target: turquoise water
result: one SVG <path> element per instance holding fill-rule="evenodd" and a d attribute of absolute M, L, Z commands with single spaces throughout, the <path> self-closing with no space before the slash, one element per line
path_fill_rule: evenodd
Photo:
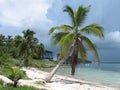
<path fill-rule="evenodd" d="M 104 85 L 112 87 L 116 87 L 120 89 L 120 64 L 98 64 L 100 65 L 96 64 L 89 64 L 83 65 L 85 64 L 81 64 L 76 67 L 76 72 L 74 77 L 77 78 L 85 80 L 90 81 L 96 82 Z M 71 72 L 71 70 L 70 66 L 61 66 L 57 73 L 58 74 L 70 76 Z"/>

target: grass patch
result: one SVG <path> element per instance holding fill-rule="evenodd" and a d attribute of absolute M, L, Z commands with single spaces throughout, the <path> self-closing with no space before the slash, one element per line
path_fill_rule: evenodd
<path fill-rule="evenodd" d="M 10 73 L 10 69 L 9 71 L 8 67 L 14 67 L 19 65 L 19 60 L 13 59 L 8 59 L 7 62 L 5 62 L 4 66 L 1 66 L 0 69 L 0 74 L 6 76 Z"/>
<path fill-rule="evenodd" d="M 0 81 L 0 86 L 3 85 L 4 82 L 1 78 Z"/>
<path fill-rule="evenodd" d="M 45 85 L 45 82 L 43 81 L 37 81 L 36 84 L 43 85 Z"/>
<path fill-rule="evenodd" d="M 34 87 L 30 86 L 21 86 L 17 87 L 9 86 L 0 86 L 0 90 L 46 90 L 44 89 L 38 89 Z"/>
<path fill-rule="evenodd" d="M 57 63 L 57 61 L 53 61 L 45 60 L 35 60 L 35 59 L 31 61 L 30 66 L 40 68 L 45 68 L 54 67 Z"/>

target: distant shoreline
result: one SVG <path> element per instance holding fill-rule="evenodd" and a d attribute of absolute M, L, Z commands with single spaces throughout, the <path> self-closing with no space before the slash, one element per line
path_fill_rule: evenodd
<path fill-rule="evenodd" d="M 120 64 L 120 62 L 100 62 L 103 63 L 114 64 Z"/>

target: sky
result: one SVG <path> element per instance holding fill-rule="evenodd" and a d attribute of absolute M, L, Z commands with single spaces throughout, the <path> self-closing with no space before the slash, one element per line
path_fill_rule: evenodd
<path fill-rule="evenodd" d="M 69 5 L 74 9 L 75 9 L 80 5 L 86 6 L 91 5 L 91 8 L 85 21 L 84 26 L 87 25 L 94 23 L 100 24 L 100 25 L 104 27 L 105 38 L 104 40 L 100 40 L 94 37 L 90 37 L 94 42 L 96 45 L 98 49 L 98 52 L 100 56 L 101 61 L 119 61 L 120 63 L 120 54 L 119 56 L 120 50 L 120 8 L 120 0 L 0 0 L 0 34 L 16 36 L 14 35 L 22 35 L 22 31 L 28 29 L 28 28 L 36 32 L 35 36 L 38 38 L 39 38 L 40 42 L 44 43 L 47 49 L 52 50 L 53 50 L 55 54 L 58 53 L 58 49 L 57 48 L 52 46 L 51 43 L 51 36 L 48 35 L 48 32 L 51 27 L 54 26 L 68 23 L 69 25 L 70 21 L 69 17 L 65 12 L 64 14 L 63 9 L 65 5 Z M 88 52 L 88 59 L 91 60 L 95 59 L 92 54 Z"/>

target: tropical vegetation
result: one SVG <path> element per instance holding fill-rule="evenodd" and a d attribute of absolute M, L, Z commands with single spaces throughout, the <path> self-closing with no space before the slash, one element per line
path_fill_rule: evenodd
<path fill-rule="evenodd" d="M 31 59 L 32 61 L 33 57 L 35 59 L 43 59 L 40 57 L 44 54 L 45 50 L 44 44 L 38 42 L 40 41 L 35 37 L 34 36 L 35 32 L 33 30 L 27 29 L 28 30 L 23 30 L 23 36 L 17 35 L 13 38 L 11 35 L 10 37 L 10 35 L 6 37 L 2 34 L 0 34 L 0 67 L 4 67 L 6 62 L 10 61 L 7 59 L 11 59 L 14 58 L 19 60 L 20 61 L 20 65 L 18 66 L 26 66 L 26 68 L 29 64 Z"/>
<path fill-rule="evenodd" d="M 27 79 L 28 79 L 28 78 L 23 71 L 19 70 L 19 68 L 14 68 L 20 66 L 20 67 L 23 66 L 31 66 L 39 68 L 46 67 L 51 67 L 55 65 L 56 63 L 57 62 L 48 61 L 50 60 L 46 60 L 44 59 L 43 61 L 42 57 L 44 54 L 46 50 L 43 43 L 39 43 L 39 40 L 35 37 L 34 36 L 35 32 L 33 30 L 27 29 L 28 30 L 23 30 L 22 34 L 24 35 L 19 36 L 21 35 L 15 35 L 17 36 L 13 37 L 9 35 L 10 36 L 5 36 L 2 34 L 0 34 L 0 74 L 5 76 L 12 80 L 13 81 L 13 85 L 14 87 L 18 87 L 17 86 L 19 79 Z M 13 87 L 8 87 L 10 90 L 10 88 L 14 89 Z M 2 85 L 0 88 L 3 88 Z M 7 90 L 7 86 L 6 85 L 6 90 Z M 20 89 L 19 89 L 17 90 L 22 90 Z M 2 83 L 1 81 L 0 83 Z M 18 89 L 17 88 L 16 89 L 16 90 Z M 26 88 L 25 90 L 27 90 Z"/>

